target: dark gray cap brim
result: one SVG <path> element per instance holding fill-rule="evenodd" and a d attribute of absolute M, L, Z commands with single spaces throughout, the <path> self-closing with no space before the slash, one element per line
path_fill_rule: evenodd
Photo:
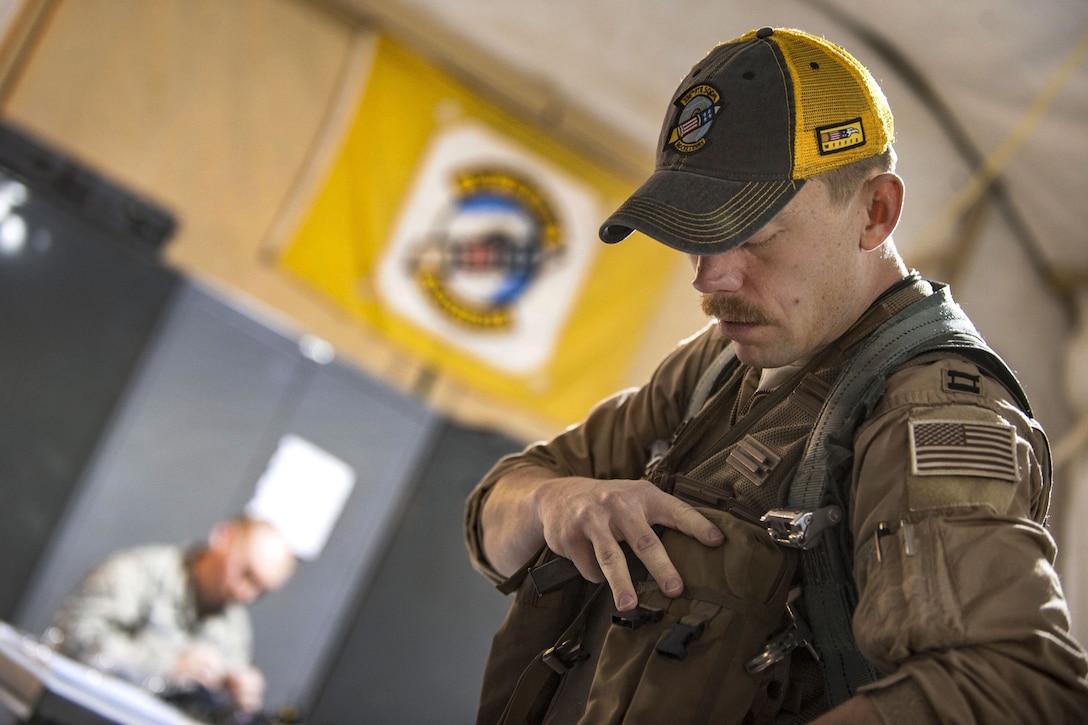
<path fill-rule="evenodd" d="M 689 254 L 702 255 L 718 254 L 740 246 L 784 208 L 802 186 L 805 180 L 784 180 L 735 182 L 680 170 L 658 169 L 600 226 L 599 237 L 606 243 L 618 243 L 636 230 L 670 247 Z"/>

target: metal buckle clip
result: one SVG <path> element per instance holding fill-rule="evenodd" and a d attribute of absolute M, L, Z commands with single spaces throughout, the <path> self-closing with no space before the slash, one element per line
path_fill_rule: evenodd
<path fill-rule="evenodd" d="M 800 549 L 810 549 L 818 543 L 824 530 L 838 523 L 842 517 L 842 512 L 839 507 L 832 505 L 813 510 L 772 509 L 759 519 L 766 527 L 772 538 L 778 543 Z"/>
<path fill-rule="evenodd" d="M 786 610 L 789 620 L 786 626 L 777 634 L 769 640 L 763 652 L 744 663 L 746 671 L 751 674 L 757 674 L 769 668 L 786 658 L 792 650 L 802 645 L 806 647 L 817 661 L 820 659 L 812 643 L 813 635 L 811 630 L 803 618 L 797 615 L 791 604 L 786 604 Z"/>
<path fill-rule="evenodd" d="M 589 653 L 583 648 L 580 642 L 572 639 L 568 639 L 550 648 L 543 653 L 542 659 L 552 670 L 559 674 L 563 674 L 578 662 L 589 657 Z"/>

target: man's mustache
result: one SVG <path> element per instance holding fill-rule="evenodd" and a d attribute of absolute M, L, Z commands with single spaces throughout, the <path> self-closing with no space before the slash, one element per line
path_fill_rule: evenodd
<path fill-rule="evenodd" d="M 773 319 L 756 306 L 738 298 L 720 294 L 703 294 L 701 305 L 703 312 L 707 315 L 722 321 L 762 325 L 773 324 Z"/>

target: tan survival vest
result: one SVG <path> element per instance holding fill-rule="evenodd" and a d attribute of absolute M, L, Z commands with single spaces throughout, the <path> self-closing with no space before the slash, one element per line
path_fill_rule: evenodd
<path fill-rule="evenodd" d="M 852 431 L 879 401 L 887 374 L 922 354 L 938 350 L 963 355 L 993 372 L 1030 413 L 1030 407 L 1015 376 L 984 342 L 942 285 L 928 296 L 925 283 L 913 277 L 884 295 L 854 327 L 771 392 L 755 393 L 755 370 L 736 364 L 728 349 L 702 377 L 689 406 L 689 415 L 671 440 L 652 453 L 645 478 L 695 506 L 724 530 L 727 545 L 710 549 L 673 530 L 659 529 L 662 541 L 686 584 L 682 597 L 665 598 L 636 558 L 628 556 L 641 604 L 634 612 L 615 612 L 606 586 L 584 582 L 570 562 L 545 550 L 499 589 L 518 594 L 494 640 L 484 679 L 477 723 L 553 723 L 768 722 L 783 705 L 793 648 L 806 646 L 821 665 L 828 709 L 880 676 L 856 650 L 849 620 L 856 602 L 848 527 L 835 525 L 845 518 Z"/>

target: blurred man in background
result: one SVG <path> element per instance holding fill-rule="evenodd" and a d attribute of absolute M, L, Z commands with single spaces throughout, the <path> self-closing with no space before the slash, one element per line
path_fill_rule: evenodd
<path fill-rule="evenodd" d="M 248 608 L 262 593 L 282 588 L 295 571 L 296 558 L 286 539 L 273 524 L 240 516 L 217 524 L 204 545 L 192 548 L 176 545 L 146 545 L 116 552 L 95 568 L 66 600 L 49 635 L 62 653 L 163 695 L 200 689 L 228 699 L 233 707 L 252 714 L 263 707 L 265 679 L 252 663 L 253 635 Z"/>

